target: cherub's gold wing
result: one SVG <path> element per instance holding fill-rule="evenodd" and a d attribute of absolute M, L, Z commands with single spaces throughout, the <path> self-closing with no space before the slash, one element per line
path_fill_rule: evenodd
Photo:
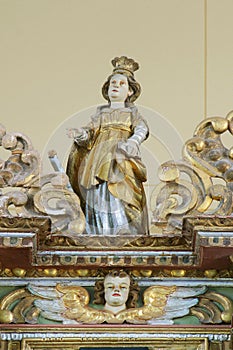
<path fill-rule="evenodd" d="M 90 300 L 88 291 L 84 288 L 80 286 L 66 286 L 58 284 L 56 287 L 57 290 L 62 293 L 62 300 L 64 305 L 66 309 L 65 314 L 64 314 L 66 318 L 77 321 L 78 323 L 82 323 L 97 324 L 102 323 L 106 321 L 106 314 L 104 311 L 98 310 L 88 306 Z"/>
<path fill-rule="evenodd" d="M 155 318 L 160 317 L 165 313 L 165 308 L 168 300 L 168 296 L 175 292 L 176 288 L 175 286 L 167 287 L 169 286 L 153 286 L 146 289 L 143 296 L 144 306 L 137 308 L 130 309 L 123 311 L 116 315 L 116 318 L 120 321 L 124 322 L 125 321 L 129 323 L 140 324 L 146 323 L 150 320 Z"/>
<path fill-rule="evenodd" d="M 56 289 L 63 294 L 62 299 L 66 310 L 64 314 L 66 318 L 74 320 L 80 323 L 88 323 L 97 324 L 105 322 L 110 323 L 121 323 L 125 322 L 139 324 L 145 323 L 149 320 L 162 316 L 165 312 L 165 307 L 167 302 L 168 296 L 176 290 L 176 287 L 159 286 L 155 286 L 147 288 L 143 295 L 144 306 L 138 308 L 134 308 L 122 311 L 115 315 L 112 313 L 102 310 L 97 310 L 88 306 L 89 302 L 89 294 L 85 288 L 78 286 L 69 286 L 57 285 Z"/>
<path fill-rule="evenodd" d="M 67 286 L 57 285 L 56 289 L 63 294 L 62 299 L 66 309 L 65 316 L 69 319 L 75 320 L 80 323 L 88 323 L 97 324 L 105 322 L 110 323 L 121 323 L 125 322 L 134 323 L 145 323 L 149 320 L 164 315 L 168 296 L 176 290 L 176 287 L 159 286 L 149 287 L 144 293 L 144 305 L 143 307 L 125 310 L 115 315 L 112 313 L 102 310 L 97 310 L 88 306 L 89 300 L 89 295 L 85 288 L 78 286 Z"/>

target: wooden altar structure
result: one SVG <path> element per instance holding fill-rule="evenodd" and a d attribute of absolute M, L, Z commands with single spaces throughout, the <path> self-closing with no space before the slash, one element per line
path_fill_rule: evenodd
<path fill-rule="evenodd" d="M 40 159 L 27 137 L 18 133 L 8 133 L 3 126 L 1 130 L 1 146 L 11 151 L 11 156 L 0 164 L 0 180 L 1 191 L 0 200 L 0 333 L 2 350 L 61 349 L 67 350 L 76 349 L 170 349 L 209 350 L 232 349 L 233 277 L 233 220 L 232 211 L 233 151 L 222 144 L 221 135 L 226 132 L 232 134 L 233 112 L 225 118 L 211 118 L 201 123 L 197 128 L 192 139 L 186 141 L 181 162 L 168 161 L 160 166 L 159 173 L 161 181 L 155 188 L 152 199 L 153 213 L 149 235 L 94 236 L 83 233 L 83 217 L 77 196 L 67 188 L 67 176 L 56 172 L 40 177 Z M 135 310 L 145 311 L 144 292 L 151 287 L 161 289 L 168 287 L 174 288 L 176 294 L 174 300 L 172 292 L 166 300 L 162 316 L 155 317 L 152 303 L 150 316 L 140 318 L 140 311 L 126 316 L 121 320 L 97 322 L 94 316 L 93 292 L 96 282 L 102 279 L 109 271 L 124 269 L 139 286 L 139 301 Z M 72 296 L 80 309 L 75 318 L 69 318 L 63 306 L 58 284 L 72 289 Z M 88 303 L 82 305 L 79 293 L 84 292 L 90 296 Z M 222 183 L 216 183 L 213 179 L 221 179 Z"/>

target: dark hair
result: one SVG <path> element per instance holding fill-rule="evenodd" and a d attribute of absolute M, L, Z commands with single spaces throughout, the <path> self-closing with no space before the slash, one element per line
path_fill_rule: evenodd
<path fill-rule="evenodd" d="M 140 85 L 135 79 L 132 75 L 126 75 L 128 74 L 119 73 L 125 75 L 127 78 L 130 90 L 134 91 L 132 95 L 127 97 L 126 102 L 134 102 L 139 96 L 141 92 L 141 87 Z M 102 88 L 102 94 L 104 98 L 108 101 L 110 101 L 108 94 L 109 84 L 110 86 L 110 81 L 113 76 L 117 74 L 118 73 L 114 73 L 110 75 L 107 80 L 104 84 Z"/>
<path fill-rule="evenodd" d="M 93 303 L 96 304 L 100 304 L 104 305 L 105 301 L 104 294 L 104 280 L 107 276 L 125 278 L 123 277 L 128 277 L 130 278 L 130 282 L 129 295 L 126 304 L 127 308 L 131 308 L 136 307 L 137 299 L 138 301 L 139 291 L 140 289 L 137 283 L 133 280 L 129 274 L 122 270 L 113 270 L 106 274 L 105 278 L 100 281 L 97 281 L 94 288 L 94 299 Z"/>

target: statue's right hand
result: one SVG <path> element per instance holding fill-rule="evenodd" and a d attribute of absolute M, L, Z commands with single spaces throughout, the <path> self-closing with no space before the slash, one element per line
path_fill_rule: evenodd
<path fill-rule="evenodd" d="M 67 129 L 67 135 L 69 138 L 76 139 L 80 139 L 85 135 L 85 131 L 81 128 L 69 128 L 71 129 Z"/>

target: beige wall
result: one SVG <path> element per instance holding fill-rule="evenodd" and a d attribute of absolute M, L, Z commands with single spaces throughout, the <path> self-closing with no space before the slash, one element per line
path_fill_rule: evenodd
<path fill-rule="evenodd" d="M 207 20 L 208 26 L 207 57 L 207 92 L 208 90 L 207 99 L 207 110 L 209 115 L 220 115 L 225 116 L 229 111 L 233 109 L 233 33 L 232 24 L 233 4 L 233 0 L 225 0 L 221 1 L 217 0 L 208 0 L 208 7 Z"/>
<path fill-rule="evenodd" d="M 204 42 L 204 0 L 78 0 L 0 0 L 0 42 L 1 46 L 0 65 L 0 122 L 6 126 L 8 131 L 20 131 L 26 133 L 32 140 L 35 147 L 42 152 L 46 143 L 48 148 L 57 148 L 61 158 L 66 154 L 70 144 L 65 135 L 65 127 L 70 126 L 81 126 L 89 116 L 89 111 L 67 122 L 68 118 L 77 112 L 94 105 L 103 103 L 101 92 L 102 84 L 111 71 L 110 61 L 113 57 L 124 54 L 134 58 L 139 62 L 141 67 L 136 76 L 143 89 L 143 93 L 137 103 L 146 107 L 145 113 L 149 120 L 152 138 L 147 143 L 146 157 L 150 160 L 154 157 L 157 163 L 166 160 L 172 144 L 181 152 L 180 145 L 191 136 L 196 126 L 204 117 L 204 76 L 205 57 Z M 207 0 L 207 111 L 208 115 L 217 115 L 224 116 L 232 107 L 232 63 L 233 59 L 232 36 L 232 24 L 233 0 Z M 156 139 L 162 135 L 162 143 L 170 142 L 169 147 L 164 145 L 165 153 Z"/>

